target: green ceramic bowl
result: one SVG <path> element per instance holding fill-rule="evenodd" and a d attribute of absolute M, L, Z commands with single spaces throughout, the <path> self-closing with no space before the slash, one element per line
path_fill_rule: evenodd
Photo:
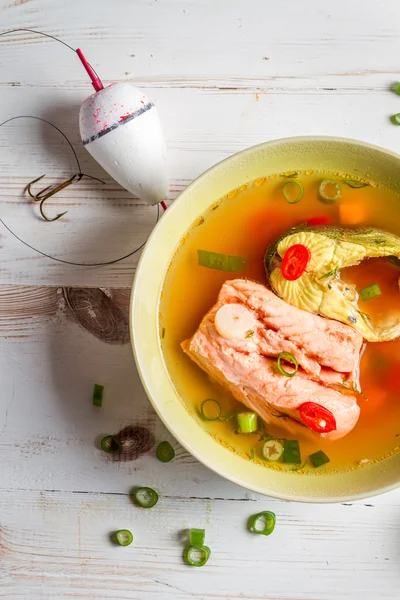
<path fill-rule="evenodd" d="M 180 240 L 193 223 L 212 203 L 240 185 L 266 175 L 293 170 L 314 169 L 355 174 L 372 179 L 400 192 L 400 156 L 380 148 L 362 142 L 345 139 L 324 137 L 302 137 L 273 141 L 253 147 L 236 154 L 216 165 L 198 178 L 182 192 L 163 216 L 148 240 L 137 269 L 131 300 L 131 333 L 134 353 L 139 373 L 148 396 L 159 416 L 178 441 L 201 462 L 222 476 L 248 489 L 274 497 L 290 500 L 316 502 L 339 502 L 367 497 L 393 489 L 400 484 L 400 453 L 383 461 L 354 470 L 337 474 L 301 475 L 295 473 L 275 471 L 247 461 L 225 448 L 208 435 L 189 414 L 170 381 L 162 356 L 158 326 L 158 312 L 160 293 L 168 266 Z"/>

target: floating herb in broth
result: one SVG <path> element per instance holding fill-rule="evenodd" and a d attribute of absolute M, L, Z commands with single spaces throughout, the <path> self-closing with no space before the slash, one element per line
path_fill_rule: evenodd
<path fill-rule="evenodd" d="M 289 171 L 285 174 L 265 178 L 234 191 L 222 199 L 216 199 L 210 210 L 203 214 L 201 228 L 194 225 L 182 241 L 172 261 L 165 279 L 160 307 L 160 331 L 169 331 L 163 340 L 164 357 L 172 381 L 187 409 L 204 429 L 221 443 L 247 460 L 252 460 L 266 468 L 291 470 L 298 476 L 352 469 L 370 464 L 398 450 L 400 418 L 400 340 L 367 344 L 361 363 L 360 376 L 363 395 L 358 392 L 352 381 L 343 381 L 342 393 L 355 395 L 361 410 L 359 421 L 350 433 L 338 441 L 329 441 L 298 425 L 294 435 L 288 433 L 286 415 L 281 413 L 272 425 L 265 426 L 259 418 L 257 432 L 241 434 L 237 415 L 248 410 L 186 356 L 180 345 L 182 341 L 192 336 L 206 313 L 215 303 L 222 284 L 228 279 L 245 278 L 267 285 L 263 262 L 266 248 L 289 229 L 304 224 L 310 226 L 338 225 L 347 227 L 372 226 L 400 235 L 399 197 L 384 188 L 362 181 L 350 174 Z M 372 258 L 355 267 L 343 269 L 340 277 L 357 287 L 358 293 L 373 285 L 365 302 L 360 295 L 360 310 L 369 319 L 378 319 L 384 314 L 400 314 L 398 279 L 400 270 L 386 258 Z M 338 182 L 340 194 L 332 203 L 321 202 L 320 187 L 323 181 Z M 202 418 L 200 408 L 206 399 L 213 399 L 220 407 L 220 417 L 214 421 Z M 300 200 L 293 203 L 287 202 L 281 190 L 289 179 L 292 183 L 290 200 L 297 199 L 295 192 L 302 192 Z M 211 269 L 198 263 L 198 250 L 209 252 Z M 294 367 L 290 360 L 284 363 L 280 364 L 290 375 Z M 250 328 L 245 337 L 250 344 L 257 333 Z M 282 461 L 286 440 L 286 457 L 297 459 L 295 464 Z M 241 269 L 240 275 L 230 270 L 234 266 Z M 219 270 L 226 260 L 229 270 Z M 300 452 L 293 452 L 297 440 Z M 233 266 L 230 256 L 239 259 Z M 278 459 L 268 461 L 269 455 Z M 263 448 L 268 440 L 273 442 Z M 229 257 L 222 260 L 218 255 Z"/>

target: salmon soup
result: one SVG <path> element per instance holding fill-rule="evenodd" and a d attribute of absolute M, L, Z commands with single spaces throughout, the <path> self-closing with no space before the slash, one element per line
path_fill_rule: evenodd
<path fill-rule="evenodd" d="M 233 191 L 215 203 L 199 218 L 181 241 L 166 275 L 160 301 L 159 330 L 165 363 L 175 389 L 193 418 L 216 440 L 234 452 L 265 467 L 315 475 L 322 472 L 356 469 L 398 452 L 400 441 L 400 340 L 364 342 L 367 336 L 350 315 L 342 319 L 320 311 L 317 317 L 303 305 L 309 291 L 299 293 L 297 308 L 292 307 L 291 297 L 285 298 L 267 277 L 264 262 L 266 251 L 275 240 L 293 228 L 306 223 L 317 232 L 335 226 L 348 228 L 371 227 L 400 235 L 399 197 L 372 182 L 362 182 L 337 174 L 306 171 L 262 178 Z M 340 291 L 348 295 L 357 290 L 357 317 L 369 326 L 383 321 L 388 324 L 400 314 L 398 278 L 400 261 L 380 256 L 357 264 L 322 273 L 315 279 L 322 281 L 329 276 L 326 293 L 340 283 Z M 291 245 L 290 269 L 285 256 L 279 265 L 285 277 L 297 279 L 302 268 L 301 244 Z M 239 343 L 232 333 L 233 319 L 244 324 Z M 207 342 L 210 350 L 206 361 L 195 351 L 203 351 Z M 198 330 L 206 336 L 196 350 Z M 303 319 L 313 331 L 305 337 Z M 216 338 L 223 354 L 214 354 Z M 214 306 L 200 329 L 200 323 Z"/>

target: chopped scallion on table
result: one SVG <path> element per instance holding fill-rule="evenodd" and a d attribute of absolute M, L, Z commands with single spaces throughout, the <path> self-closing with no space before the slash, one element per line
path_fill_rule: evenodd
<path fill-rule="evenodd" d="M 400 125 L 400 113 L 394 114 L 391 118 L 392 123 L 396 125 Z"/>
<path fill-rule="evenodd" d="M 363 301 L 365 302 L 374 298 L 378 296 L 382 295 L 381 289 L 377 283 L 373 283 L 360 290 L 360 295 Z"/>
<path fill-rule="evenodd" d="M 274 513 L 270 511 L 264 511 L 257 514 L 251 516 L 248 521 L 248 529 L 250 532 L 267 536 L 271 534 L 274 530 L 276 521 L 276 517 Z"/>
<path fill-rule="evenodd" d="M 211 552 L 207 546 L 203 546 L 189 545 L 184 549 L 183 556 L 184 561 L 187 565 L 197 567 L 201 567 L 205 565 L 209 559 Z"/>
<path fill-rule="evenodd" d="M 204 546 L 205 538 L 205 529 L 199 529 L 193 528 L 191 529 L 190 530 L 190 546 L 195 546 L 200 547 Z"/>
<path fill-rule="evenodd" d="M 204 250 L 197 250 L 198 258 L 198 264 L 201 266 L 226 272 L 239 272 L 243 271 L 245 264 L 245 259 L 239 256 L 235 256 L 217 253 Z"/>
<path fill-rule="evenodd" d="M 169 442 L 167 441 L 163 441 L 158 445 L 156 453 L 158 460 L 159 460 L 164 463 L 169 462 L 175 457 L 175 452 L 173 448 Z"/>
<path fill-rule="evenodd" d="M 134 493 L 134 497 L 138 505 L 144 508 L 150 508 L 156 505 L 158 501 L 159 497 L 156 491 L 150 488 L 146 487 L 142 487 L 137 489 Z"/>
<path fill-rule="evenodd" d="M 94 384 L 93 394 L 92 399 L 94 407 L 95 406 L 101 407 L 102 406 L 103 398 L 104 386 L 98 384 Z"/>
<path fill-rule="evenodd" d="M 329 457 L 322 451 L 320 450 L 310 455 L 309 458 L 314 467 L 318 467 L 323 465 L 329 463 L 330 461 Z"/>
<path fill-rule="evenodd" d="M 295 204 L 299 202 L 302 198 L 304 194 L 304 190 L 302 184 L 295 180 L 286 181 L 282 187 L 282 194 L 287 202 L 290 204 Z"/>
<path fill-rule="evenodd" d="M 287 377 L 291 377 L 295 376 L 298 371 L 299 366 L 297 361 L 295 357 L 291 353 L 287 352 L 281 352 L 277 359 L 277 365 L 279 372 L 283 375 Z M 282 360 L 292 363 L 294 367 L 294 371 L 288 371 L 284 369 L 281 363 Z"/>
<path fill-rule="evenodd" d="M 400 82 L 397 82 L 393 87 L 393 91 L 397 94 L 400 95 Z"/>
<path fill-rule="evenodd" d="M 126 546 L 130 545 L 133 541 L 133 536 L 131 532 L 129 530 L 123 529 L 124 530 L 120 530 L 115 533 L 115 539 L 117 543 L 121 546 Z"/>
<path fill-rule="evenodd" d="M 282 461 L 285 463 L 297 464 L 301 464 L 301 457 L 299 443 L 297 440 L 285 440 L 284 445 L 282 457 Z"/>
<path fill-rule="evenodd" d="M 254 433 L 258 428 L 258 420 L 256 412 L 243 412 L 237 414 L 238 425 L 241 433 Z"/>
<path fill-rule="evenodd" d="M 213 399 L 205 399 L 200 406 L 200 413 L 203 419 L 207 421 L 218 421 L 221 415 L 221 408 L 220 403 Z"/>
<path fill-rule="evenodd" d="M 108 435 L 101 440 L 101 448 L 104 452 L 109 453 L 113 453 L 120 452 L 122 448 L 122 446 L 121 442 L 117 436 L 113 435 Z"/>

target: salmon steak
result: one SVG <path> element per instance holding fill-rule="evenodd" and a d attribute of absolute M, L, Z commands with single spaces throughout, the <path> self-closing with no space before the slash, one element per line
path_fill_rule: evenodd
<path fill-rule="evenodd" d="M 191 359 L 238 400 L 260 416 L 264 422 L 278 424 L 291 431 L 300 424 L 309 428 L 309 424 L 302 414 L 302 406 L 320 406 L 321 415 L 328 411 L 334 418 L 335 428 L 328 432 L 318 432 L 318 427 L 309 429 L 315 435 L 334 440 L 343 437 L 353 429 L 359 418 L 360 410 L 355 396 L 346 390 L 357 385 L 360 356 L 363 340 L 359 332 L 343 323 L 307 312 L 288 304 L 262 284 L 246 279 L 226 280 L 219 293 L 217 302 L 205 316 L 193 336 L 182 343 L 182 347 Z M 298 362 L 298 371 L 292 376 L 294 366 L 291 356 Z M 278 367 L 277 360 L 279 356 L 282 367 L 287 376 Z M 290 358 L 285 362 L 285 356 Z"/>

